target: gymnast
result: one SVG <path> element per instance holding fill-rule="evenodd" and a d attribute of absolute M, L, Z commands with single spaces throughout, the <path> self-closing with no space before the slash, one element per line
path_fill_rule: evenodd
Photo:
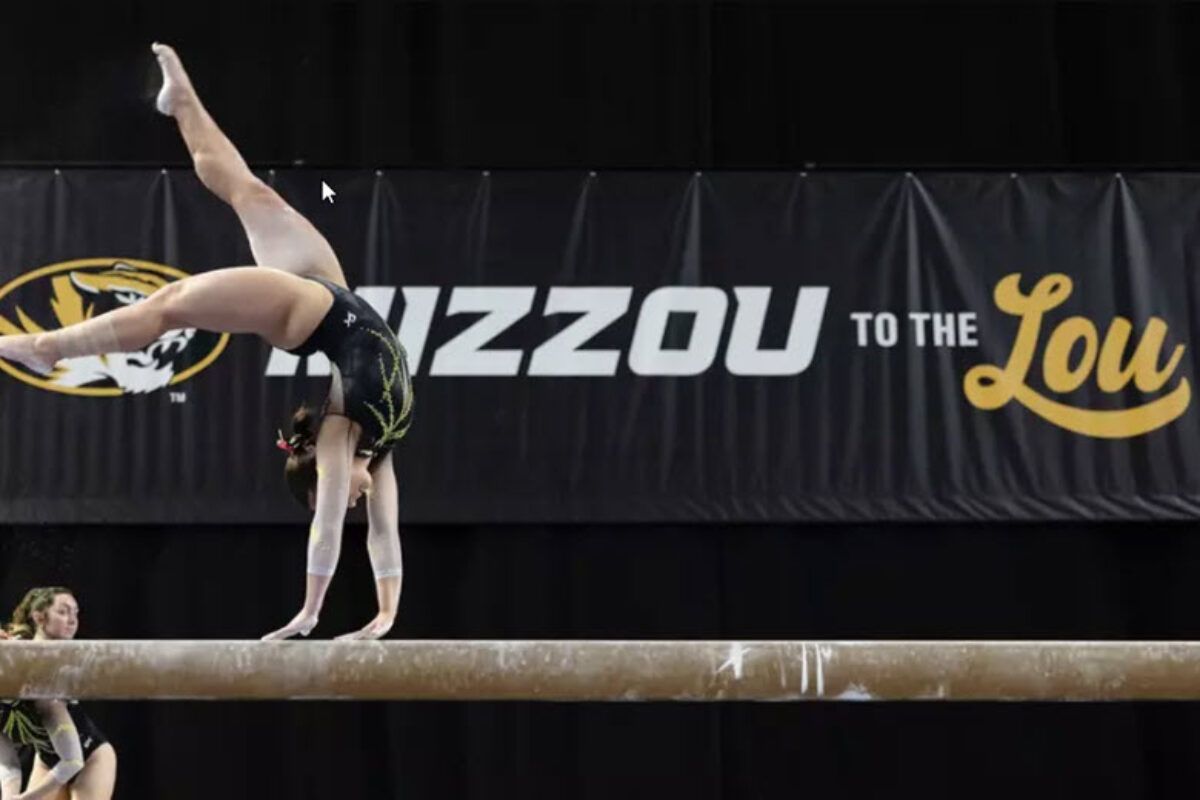
<path fill-rule="evenodd" d="M 4 800 L 110 800 L 115 786 L 117 763 L 116 751 L 92 720 L 77 704 L 51 701 L 2 700 L 0 706 L 0 796 Z M 11 623 L 0 630 L 0 639 L 65 640 L 74 638 L 78 625 L 78 604 L 71 591 L 62 587 L 42 587 L 29 590 L 13 613 Z M 33 747 L 35 756 L 27 790 L 20 794 L 21 768 L 14 745 Z"/>
<path fill-rule="evenodd" d="M 301 356 L 322 352 L 329 358 L 333 370 L 329 394 L 321 410 L 301 408 L 293 418 L 289 435 L 276 442 L 287 454 L 285 473 L 291 493 L 314 514 L 308 543 L 305 598 L 301 609 L 290 622 L 262 638 L 277 639 L 308 635 L 315 625 L 340 554 L 345 511 L 365 496 L 368 520 L 367 545 L 375 579 L 379 613 L 361 629 L 338 638 L 380 638 L 394 623 L 401 589 L 402 563 L 398 524 L 398 496 L 391 449 L 408 431 L 414 399 L 405 351 L 384 320 L 365 301 L 350 292 L 336 254 L 314 226 L 250 171 L 241 155 L 205 110 L 173 48 L 152 44 L 164 80 L 155 102 L 160 112 L 175 119 L 201 183 L 232 207 L 245 230 L 257 267 L 231 267 L 197 274 L 166 285 L 141 301 L 55 331 L 0 337 L 0 356 L 45 375 L 63 358 L 140 350 L 168 330 L 194 328 L 217 332 L 256 334 L 271 345 Z"/>

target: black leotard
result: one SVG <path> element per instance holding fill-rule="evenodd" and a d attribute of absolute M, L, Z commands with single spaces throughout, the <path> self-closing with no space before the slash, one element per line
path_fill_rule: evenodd
<path fill-rule="evenodd" d="M 333 293 L 334 303 L 316 329 L 303 344 L 289 352 L 302 357 L 320 351 L 337 367 L 341 377 L 345 416 L 362 426 L 362 434 L 358 446 L 358 454 L 378 459 L 406 434 L 411 421 L 413 394 L 405 350 L 385 322 L 364 299 L 337 285 L 321 278 L 309 277 Z"/>
<path fill-rule="evenodd" d="M 60 760 L 50 740 L 50 734 L 46 729 L 40 714 L 32 702 L 24 700 L 1 700 L 0 705 L 0 732 L 9 738 L 15 745 L 32 747 L 47 766 L 53 768 Z M 91 754 L 108 740 L 88 715 L 81 710 L 77 703 L 71 702 L 66 706 L 78 733 L 85 763 Z"/>

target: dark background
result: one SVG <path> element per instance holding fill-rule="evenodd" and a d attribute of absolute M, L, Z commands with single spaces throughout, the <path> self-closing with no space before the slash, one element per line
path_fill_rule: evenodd
<path fill-rule="evenodd" d="M 1174 3 L 841 3 L 585 2 L 568 3 L 163 2 L 108 0 L 102 3 L 7 3 L 0 46 L 0 161 L 185 164 L 185 155 L 171 127 L 155 123 L 149 99 L 158 81 L 147 43 L 158 38 L 176 45 L 210 110 L 253 164 L 319 164 L 353 166 L 488 167 L 792 168 L 804 165 L 1184 165 L 1198 161 L 1200 7 Z"/>
<path fill-rule="evenodd" d="M 156 37 L 177 45 L 210 109 L 254 165 L 302 163 L 370 167 L 771 168 L 905 166 L 1037 167 L 1188 166 L 1197 160 L 1199 7 L 1175 5 L 741 5 L 708 3 L 568 4 L 298 4 L 245 0 L 237 5 L 106 2 L 87 6 L 20 4 L 0 24 L 0 161 L 12 164 L 184 164 L 182 146 L 149 110 L 155 72 L 146 45 Z M 1197 706 L 1186 704 L 1052 705 L 670 705 L 94 703 L 92 707 L 122 758 L 118 797 L 764 797 L 828 791 L 841 796 L 1192 796 L 1200 786 Z M 1002 526 L 409 527 L 403 531 L 408 573 L 398 637 L 1200 638 L 1194 575 L 1200 574 L 1200 545 L 1189 525 L 1100 526 L 1077 524 Z M 279 528 L 9 528 L 0 533 L 0 601 L 12 605 L 27 586 L 61 582 L 77 587 L 86 637 L 234 638 L 256 636 L 288 619 L 300 600 L 304 531 Z M 358 531 L 353 529 L 319 634 L 347 631 L 371 615 L 370 581 Z"/>

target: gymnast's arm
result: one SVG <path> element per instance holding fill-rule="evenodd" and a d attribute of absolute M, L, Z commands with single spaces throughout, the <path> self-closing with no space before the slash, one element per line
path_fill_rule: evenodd
<path fill-rule="evenodd" d="M 0 800 L 12 800 L 20 791 L 22 774 L 18 755 L 15 745 L 7 736 L 0 734 Z"/>
<path fill-rule="evenodd" d="M 361 630 L 338 637 L 340 639 L 375 639 L 384 636 L 392 627 L 396 617 L 402 584 L 403 570 L 398 517 L 398 489 L 394 470 L 392 453 L 390 451 L 378 464 L 372 474 L 372 488 L 367 497 L 368 530 L 367 541 L 368 552 L 376 584 L 376 593 L 379 606 L 377 615 Z"/>
<path fill-rule="evenodd" d="M 340 554 L 343 528 L 349 495 L 350 470 L 354 451 L 351 422 L 341 415 L 328 414 L 322 422 L 316 442 L 317 481 L 314 517 L 309 536 L 305 600 L 302 609 L 288 625 L 263 637 L 266 640 L 287 638 L 296 634 L 307 635 L 316 624 L 330 582 L 336 570 Z"/>
<path fill-rule="evenodd" d="M 31 786 L 23 793 L 16 796 L 13 800 L 35 800 L 57 794 L 62 786 L 66 784 L 84 768 L 84 758 L 79 736 L 65 703 L 61 701 L 37 701 L 35 704 L 59 761 L 37 786 Z"/>

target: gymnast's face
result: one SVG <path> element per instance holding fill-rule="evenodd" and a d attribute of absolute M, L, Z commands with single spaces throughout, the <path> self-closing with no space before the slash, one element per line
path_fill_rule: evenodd
<path fill-rule="evenodd" d="M 75 598 L 69 594 L 63 593 L 55 596 L 51 605 L 34 617 L 38 625 L 38 632 L 44 639 L 72 639 L 75 635 L 78 628 L 79 609 Z"/>

